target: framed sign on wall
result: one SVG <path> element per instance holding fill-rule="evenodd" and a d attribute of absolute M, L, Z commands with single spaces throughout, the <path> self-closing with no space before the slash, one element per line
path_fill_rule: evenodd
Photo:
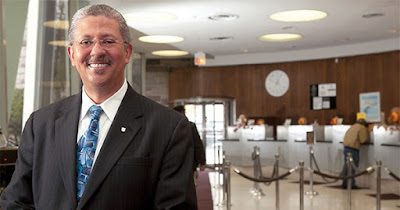
<path fill-rule="evenodd" d="M 327 83 L 323 84 L 316 84 L 310 85 L 310 109 L 313 110 L 334 109 L 336 109 L 336 83 Z"/>
<path fill-rule="evenodd" d="M 360 111 L 361 113 L 365 113 L 365 120 L 368 122 L 377 122 L 381 121 L 380 106 L 380 92 L 371 92 L 367 93 L 361 93 L 360 96 Z"/>

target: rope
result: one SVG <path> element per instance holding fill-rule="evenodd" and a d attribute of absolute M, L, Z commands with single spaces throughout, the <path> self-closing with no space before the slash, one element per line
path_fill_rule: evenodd
<path fill-rule="evenodd" d="M 318 172 L 322 172 L 321 171 L 319 168 L 313 153 L 312 152 L 312 156 L 313 162 L 314 162 Z M 335 179 L 331 181 L 327 180 L 324 176 L 322 176 L 323 180 L 327 183 L 330 184 L 328 183 L 333 183 L 337 181 L 338 180 L 340 179 Z M 346 163 L 343 167 L 342 171 L 340 172 L 339 176 L 343 176 L 346 170 Z"/>
<path fill-rule="evenodd" d="M 267 179 L 276 178 L 278 176 L 277 171 L 276 159 L 274 162 L 274 166 L 271 177 L 266 177 L 262 176 L 263 179 Z M 270 182 L 265 182 L 264 184 L 267 186 L 268 186 L 272 183 Z"/>
<path fill-rule="evenodd" d="M 312 172 L 323 177 L 327 177 L 333 179 L 348 179 L 355 178 L 362 175 L 367 174 L 368 174 L 372 173 L 375 169 L 372 167 L 368 167 L 368 168 L 361 172 L 353 175 L 347 176 L 338 176 L 340 177 L 330 175 L 325 173 L 323 173 L 319 171 L 315 171 L 311 169 L 308 169 Z"/>
<path fill-rule="evenodd" d="M 391 176 L 396 180 L 400 182 L 400 178 L 395 174 L 391 172 L 388 168 L 385 167 L 384 170 Z"/>
<path fill-rule="evenodd" d="M 254 178 L 262 179 L 270 179 L 269 177 L 265 177 L 263 174 L 260 159 L 259 153 L 256 149 L 253 153 L 252 151 L 252 157 L 251 157 L 254 162 L 254 172 L 255 172 L 254 176 L 258 176 L 257 175 L 259 176 Z M 274 162 L 274 166 L 273 171 L 271 177 L 273 178 L 275 177 L 276 169 L 276 165 Z M 264 182 L 264 185 L 268 186 L 272 183 L 270 182 Z M 259 173 L 256 173 L 257 172 Z"/>
<path fill-rule="evenodd" d="M 263 179 L 265 178 L 259 179 L 255 178 L 248 175 L 240 171 L 239 169 L 235 168 L 234 171 L 241 176 L 252 181 L 257 182 L 271 182 L 276 181 L 280 179 L 282 179 L 294 172 L 297 169 L 295 168 L 294 168 L 285 173 L 280 176 L 274 178 L 268 179 Z"/>
<path fill-rule="evenodd" d="M 255 151 L 252 154 L 252 159 L 255 163 L 254 166 L 254 170 L 257 170 L 258 168 L 259 173 L 259 177 L 255 177 L 261 179 L 269 179 L 274 178 L 278 175 L 276 173 L 277 169 L 276 160 L 274 162 L 274 167 L 272 173 L 270 177 L 267 177 L 263 176 L 263 174 L 260 160 L 259 153 Z M 270 182 L 264 182 L 264 185 L 268 186 L 272 183 Z"/>
<path fill-rule="evenodd" d="M 350 163 L 352 167 L 356 172 L 360 172 L 360 171 L 354 163 L 353 159 L 351 157 L 351 159 Z"/>

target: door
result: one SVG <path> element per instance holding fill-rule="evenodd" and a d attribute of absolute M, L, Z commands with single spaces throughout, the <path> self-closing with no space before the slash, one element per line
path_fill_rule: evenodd
<path fill-rule="evenodd" d="M 185 110 L 187 118 L 191 121 L 195 123 L 199 132 L 201 138 L 205 147 L 206 155 L 206 163 L 208 164 L 221 163 L 222 149 L 221 144 L 218 140 L 224 139 L 225 115 L 224 104 L 213 101 L 211 102 L 206 102 L 194 104 L 185 104 Z"/>

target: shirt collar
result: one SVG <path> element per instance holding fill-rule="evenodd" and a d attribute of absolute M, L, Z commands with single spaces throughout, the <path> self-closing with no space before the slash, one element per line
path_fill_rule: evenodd
<path fill-rule="evenodd" d="M 120 89 L 110 97 L 102 103 L 97 105 L 100 106 L 103 110 L 103 112 L 112 122 L 122 101 L 128 88 L 127 82 L 125 79 L 125 81 Z M 89 108 L 94 105 L 96 105 L 89 97 L 86 93 L 86 92 L 83 85 L 82 90 L 82 103 L 81 108 L 80 121 L 85 117 L 88 112 Z"/>

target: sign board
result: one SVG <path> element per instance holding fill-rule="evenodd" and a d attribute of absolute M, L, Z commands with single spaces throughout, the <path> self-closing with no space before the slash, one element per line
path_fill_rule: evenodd
<path fill-rule="evenodd" d="M 379 122 L 381 121 L 380 104 L 380 92 L 372 92 L 368 93 L 361 93 L 360 96 L 360 111 L 361 113 L 365 113 L 365 120 L 368 122 Z"/>
<path fill-rule="evenodd" d="M 310 109 L 313 110 L 331 109 L 335 109 L 336 107 L 336 83 L 327 83 L 325 84 L 315 84 L 310 86 Z"/>

